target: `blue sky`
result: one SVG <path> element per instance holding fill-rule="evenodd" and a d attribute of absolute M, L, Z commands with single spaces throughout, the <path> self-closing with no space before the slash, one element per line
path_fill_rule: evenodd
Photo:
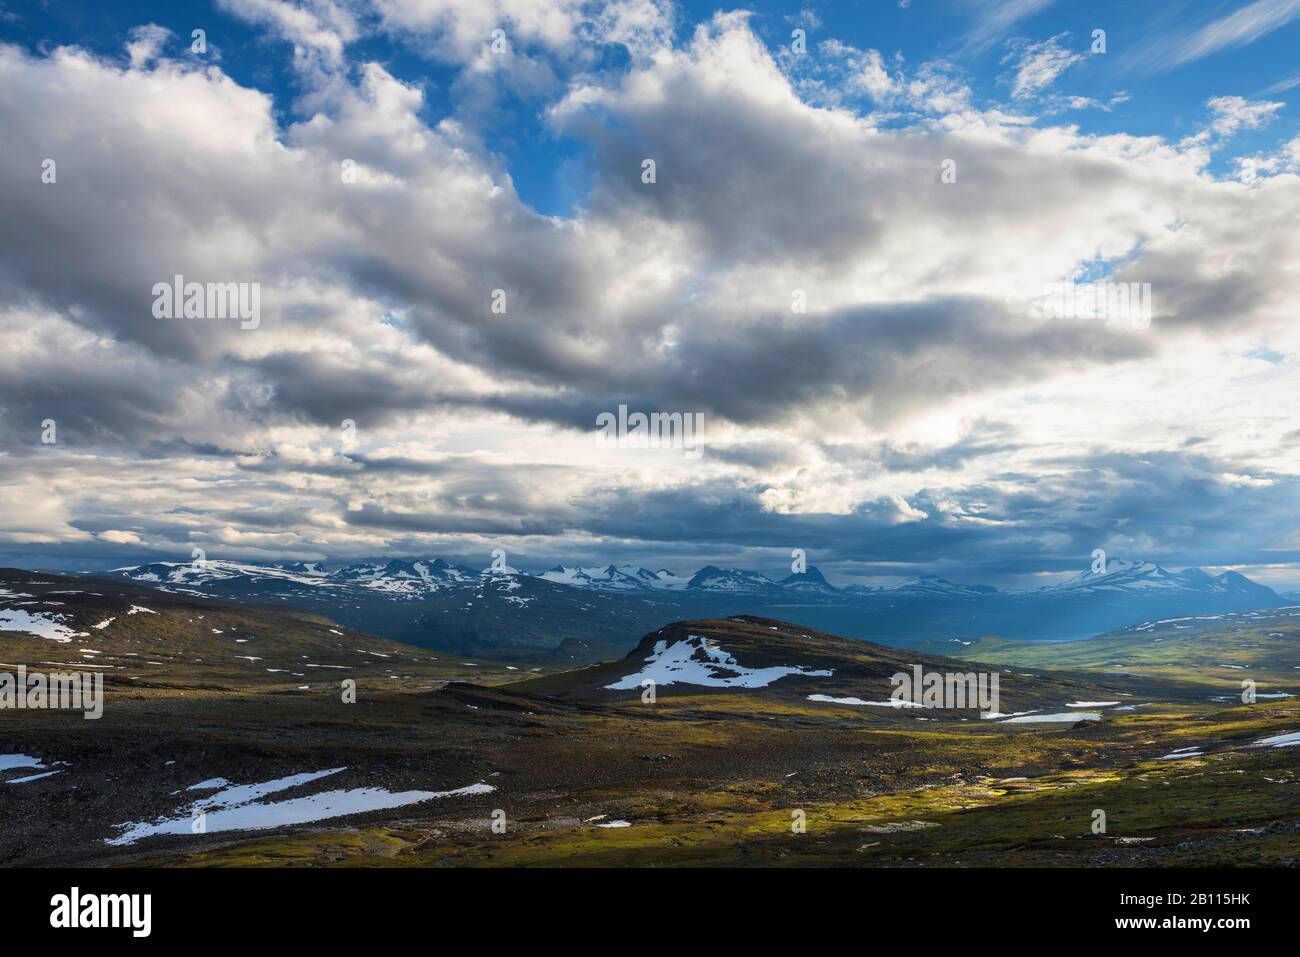
<path fill-rule="evenodd" d="M 834 581 L 871 583 L 930 573 L 965 581 L 1028 586 L 1085 567 L 1095 547 L 1115 557 L 1239 570 L 1279 588 L 1300 586 L 1300 336 L 1293 309 L 1300 296 L 1300 0 L 1145 3 L 944 0 L 717 7 L 656 0 L 218 0 L 214 3 L 0 3 L 0 334 L 0 564 L 74 568 L 185 559 L 199 546 L 212 558 L 324 560 L 440 555 L 474 564 L 502 547 L 519 568 L 624 562 L 689 571 L 706 563 L 779 571 L 797 546 Z M 595 425 L 618 407 L 703 417 L 703 456 L 601 443 Z M 250 327 L 220 315 L 160 319 L 150 291 L 174 278 L 258 288 L 260 315 Z M 1074 308 L 1076 292 L 1147 291 L 1125 317 Z"/>
<path fill-rule="evenodd" d="M 1229 94 L 1287 104 L 1269 127 L 1240 133 L 1238 151 L 1264 150 L 1291 139 L 1300 128 L 1300 3 L 1281 0 L 1237 1 L 1171 0 L 1157 4 L 1106 0 L 845 0 L 832 3 L 757 2 L 733 5 L 687 2 L 675 4 L 674 36 L 682 39 L 717 10 L 752 10 L 751 28 L 773 51 L 792 43 L 792 30 L 803 28 L 814 59 L 820 42 L 832 39 L 917 64 L 938 59 L 951 63 L 984 103 L 1008 102 L 1015 41 L 1043 42 L 1059 36 L 1061 46 L 1087 58 L 1070 68 L 1057 85 L 1065 93 L 1107 104 L 1122 94 L 1129 98 L 1108 108 L 1066 109 L 1060 118 L 1088 132 L 1160 136 L 1172 141 L 1193 134 L 1204 125 L 1206 100 Z M 7 0 L 1 7 L 11 15 L 0 23 L 0 39 L 38 49 L 67 43 L 110 55 L 119 55 L 132 27 L 155 22 L 183 38 L 200 25 L 220 54 L 221 68 L 239 82 L 269 92 L 287 117 L 303 87 L 285 54 L 287 43 L 212 2 L 144 0 L 107 4 L 82 0 L 36 3 Z M 540 114 L 549 97 L 535 90 L 531 96 L 506 93 L 492 117 L 477 117 L 486 143 L 505 159 L 520 195 L 542 214 L 566 215 L 583 200 L 590 178 L 583 145 L 548 128 Z M 373 24 L 373 31 L 352 46 L 353 58 L 379 60 L 399 79 L 420 85 L 426 94 L 425 116 L 432 122 L 457 113 L 456 79 L 462 65 L 432 52 L 418 39 Z M 600 49 L 596 66 L 617 70 L 628 58 L 618 46 Z M 1261 25 L 1235 34 L 1230 17 L 1259 7 Z M 1196 41 L 1219 26 L 1222 45 L 1200 50 Z M 1090 53 L 1094 29 L 1106 30 L 1106 55 Z M 575 69 L 553 60 L 561 78 Z"/>

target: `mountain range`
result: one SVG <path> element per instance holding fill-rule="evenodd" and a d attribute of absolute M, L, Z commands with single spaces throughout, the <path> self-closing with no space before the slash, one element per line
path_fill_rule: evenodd
<path fill-rule="evenodd" d="M 478 655 L 588 661 L 626 652 L 636 636 L 666 620 L 767 613 L 825 630 L 889 644 L 904 645 L 941 638 L 998 635 L 1011 638 L 1060 640 L 1087 637 L 1137 621 L 1175 615 L 1217 613 L 1285 605 L 1282 595 L 1233 571 L 1212 575 L 1196 567 L 1175 571 L 1157 563 L 1110 560 L 1102 572 L 1085 571 L 1067 580 L 1035 589 L 1000 589 L 926 576 L 888 587 L 832 586 L 814 565 L 777 581 L 756 571 L 707 565 L 690 575 L 630 565 L 579 567 L 557 566 L 534 575 L 505 565 L 476 569 L 434 557 L 353 563 L 330 569 L 319 563 L 292 562 L 267 564 L 214 560 L 190 563 L 157 563 L 121 568 L 105 574 L 168 592 L 240 602 L 280 603 L 325 614 L 349 626 L 398 641 Z"/>
<path fill-rule="evenodd" d="M 1148 592 L 1252 595 L 1271 600 L 1282 598 L 1276 592 L 1232 570 L 1213 576 L 1198 567 L 1175 571 L 1157 563 L 1110 559 L 1102 572 L 1086 570 L 1068 580 L 1034 589 L 998 589 L 992 586 L 959 584 L 934 576 L 922 576 L 895 586 L 873 587 L 860 585 L 832 586 L 815 566 L 776 581 L 756 571 L 707 565 L 687 577 L 665 568 L 654 570 L 627 564 L 585 567 L 556 566 L 537 575 L 509 567 L 476 569 L 437 558 L 363 562 L 345 565 L 329 572 L 321 562 L 252 563 L 217 560 L 183 563 L 158 563 L 114 569 L 113 574 L 168 590 L 294 590 L 297 585 L 319 589 L 362 589 L 396 598 L 412 598 L 447 589 L 476 587 L 486 579 L 531 578 L 571 587 L 624 593 L 681 591 L 757 595 L 819 594 L 830 595 L 919 595 L 978 598 L 996 595 L 1019 596 Z"/>

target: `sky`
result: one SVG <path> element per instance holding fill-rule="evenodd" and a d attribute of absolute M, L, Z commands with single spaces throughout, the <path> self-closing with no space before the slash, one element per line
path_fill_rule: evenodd
<path fill-rule="evenodd" d="M 1091 554 L 1240 571 L 1275 587 L 1300 587 L 1300 361 L 1300 0 L 1128 3 L 1055 0 L 886 0 L 721 7 L 663 0 L 229 0 L 116 4 L 0 1 L 0 565 L 81 570 L 205 557 L 273 561 L 436 555 L 482 567 L 499 547 L 515 568 L 627 563 L 688 573 L 709 562 L 784 574 L 797 547 L 835 583 L 881 584 L 923 574 L 1025 588 L 1087 568 Z M 608 441 L 597 425 L 619 410 L 689 414 L 703 425 L 690 448 L 643 448 Z M 175 276 L 200 284 L 240 284 L 255 312 L 176 315 L 158 303 Z M 1060 293 L 1131 289 L 1127 309 L 1102 316 Z"/>

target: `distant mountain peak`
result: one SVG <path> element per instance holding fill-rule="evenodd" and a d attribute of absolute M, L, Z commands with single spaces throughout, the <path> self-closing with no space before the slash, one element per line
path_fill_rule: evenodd
<path fill-rule="evenodd" d="M 838 591 L 825 578 L 818 568 L 810 565 L 802 573 L 793 573 L 778 582 L 781 587 L 800 590 L 813 590 L 827 592 Z"/>
<path fill-rule="evenodd" d="M 1104 572 L 1094 572 L 1089 567 L 1068 580 L 1038 590 L 1045 593 L 1174 593 L 1189 592 L 1193 593 L 1253 595 L 1265 600 L 1280 597 L 1270 589 L 1234 571 L 1227 571 L 1215 576 L 1198 567 L 1190 567 L 1175 571 L 1158 562 L 1108 559 Z"/>
<path fill-rule="evenodd" d="M 1134 593 L 1168 594 L 1193 593 L 1252 596 L 1262 601 L 1281 601 L 1281 595 L 1231 569 L 1215 575 L 1196 567 L 1174 570 L 1159 562 L 1109 558 L 1102 573 L 1086 568 L 1067 580 L 1028 591 L 1001 591 L 990 586 L 957 583 L 929 573 L 899 585 L 883 587 L 857 585 L 837 588 L 814 566 L 776 581 L 756 571 L 708 564 L 687 578 L 664 568 L 653 570 L 638 565 L 610 563 L 586 568 L 559 564 L 540 574 L 530 574 L 511 567 L 499 570 L 469 568 L 452 564 L 441 558 L 392 558 L 358 562 L 327 572 L 320 562 L 293 561 L 261 563 L 211 558 L 205 562 L 161 562 L 115 569 L 112 573 L 138 581 L 196 589 L 222 581 L 228 589 L 244 583 L 252 591 L 268 591 L 278 587 L 311 588 L 361 586 L 372 592 L 389 592 L 395 597 L 409 597 L 454 586 L 466 586 L 503 575 L 537 579 L 578 588 L 637 593 L 682 590 L 752 595 L 759 598 L 793 590 L 828 596 L 879 595 L 950 597 L 964 600 L 986 596 Z"/>
<path fill-rule="evenodd" d="M 687 589 L 732 592 L 771 588 L 776 584 L 760 573 L 745 570 L 708 565 L 696 572 L 687 585 Z"/>
<path fill-rule="evenodd" d="M 935 575 L 922 575 L 895 588 L 886 590 L 905 595 L 923 595 L 939 597 L 974 598 L 998 594 L 998 590 L 992 586 L 982 585 L 968 585 L 954 582 Z"/>
<path fill-rule="evenodd" d="M 606 563 L 583 568 L 557 564 L 542 574 L 492 573 L 430 557 L 360 561 L 328 572 L 311 562 L 272 565 L 226 560 L 156 563 L 111 572 L 163 592 L 237 602 L 296 606 L 332 617 L 346 626 L 414 642 L 535 654 L 561 652 L 587 658 L 619 649 L 632 630 L 670 619 L 697 620 L 723 614 L 750 614 L 798 607 L 797 618 L 809 627 L 826 627 L 865 638 L 899 640 L 997 635 L 1019 639 L 1088 637 L 1140 621 L 1155 622 L 1287 605 L 1282 597 L 1236 571 L 1172 570 L 1157 562 L 1111 560 L 1103 574 L 1082 573 L 1051 586 L 1029 590 L 1002 590 L 925 575 L 899 585 L 834 587 L 815 566 L 775 581 L 755 571 L 711 564 L 688 576 L 628 564 Z"/>

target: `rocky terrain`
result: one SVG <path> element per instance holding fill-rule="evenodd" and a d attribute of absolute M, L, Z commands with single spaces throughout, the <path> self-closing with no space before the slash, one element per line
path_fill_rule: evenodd
<path fill-rule="evenodd" d="M 1000 664 L 995 666 L 884 646 L 758 617 L 681 621 L 651 630 L 625 658 L 564 670 L 460 659 L 380 640 L 302 611 L 147 592 L 128 584 L 89 589 L 84 581 L 8 571 L 0 582 L 2 667 L 101 669 L 106 676 L 103 718 L 45 709 L 0 711 L 0 862 L 11 865 L 355 865 L 404 866 L 627 865 L 1105 866 L 1295 863 L 1300 820 L 1300 705 L 1288 696 L 1239 701 L 1239 678 Z M 997 672 L 1001 709 L 891 707 L 891 676 L 917 667 L 936 672 Z M 44 636 L 13 628 L 20 610 L 71 632 Z M 1097 810 L 1105 812 L 1105 831 L 1094 832 Z M 340 690 L 355 681 L 353 701 Z"/>

